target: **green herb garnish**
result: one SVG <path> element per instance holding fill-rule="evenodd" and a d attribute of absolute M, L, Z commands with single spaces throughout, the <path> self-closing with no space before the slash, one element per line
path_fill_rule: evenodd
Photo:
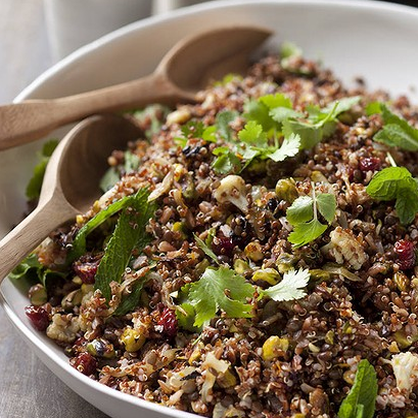
<path fill-rule="evenodd" d="M 47 165 L 52 154 L 59 142 L 59 141 L 54 139 L 49 141 L 44 144 L 42 150 L 39 155 L 39 160 L 40 160 L 34 169 L 33 175 L 28 184 L 26 188 L 26 197 L 30 200 L 34 200 L 39 198 L 44 177 Z"/>
<path fill-rule="evenodd" d="M 123 274 L 131 259 L 134 250 L 139 254 L 143 249 L 149 240 L 145 230 L 149 220 L 153 215 L 155 210 L 154 204 L 148 202 L 149 191 L 141 188 L 129 202 L 129 206 L 124 206 L 117 223 L 114 231 L 105 249 L 104 255 L 100 262 L 95 279 L 95 289 L 99 289 L 108 302 L 111 296 L 110 283 L 112 281 L 120 282 Z"/>
<path fill-rule="evenodd" d="M 310 274 L 308 269 L 299 269 L 297 272 L 294 268 L 284 273 L 283 278 L 280 282 L 273 286 L 265 290 L 261 290 L 261 295 L 265 295 L 278 302 L 284 301 L 297 300 L 302 298 L 306 296 L 306 292 L 302 289 L 307 286 L 310 278 Z"/>
<path fill-rule="evenodd" d="M 326 193 L 316 194 L 314 186 L 312 188 L 312 196 L 304 196 L 297 198 L 287 210 L 287 219 L 293 227 L 293 232 L 290 233 L 288 240 L 293 244 L 294 248 L 298 248 L 316 239 L 324 233 L 334 218 L 336 209 L 336 200 L 334 195 Z M 320 223 L 318 214 L 322 215 L 327 224 Z"/>
<path fill-rule="evenodd" d="M 338 413 L 338 418 L 373 418 L 375 410 L 375 406 L 378 389 L 378 383 L 375 368 L 365 359 L 358 364 L 357 371 L 353 385 L 350 391 L 340 406 Z"/>
<path fill-rule="evenodd" d="M 366 192 L 373 198 L 379 201 L 387 201 L 396 200 L 395 208 L 401 224 L 406 225 L 412 223 L 418 210 L 418 182 L 413 178 L 411 173 L 405 167 L 388 167 L 375 174 L 366 189 Z"/>
<path fill-rule="evenodd" d="M 381 102 L 379 106 L 384 123 L 383 128 L 375 134 L 373 138 L 375 141 L 383 143 L 391 147 L 398 147 L 403 150 L 410 151 L 418 151 L 418 130 L 412 126 L 404 119 L 390 111 L 388 107 Z"/>
<path fill-rule="evenodd" d="M 39 262 L 38 257 L 35 253 L 32 253 L 26 257 L 13 271 L 9 273 L 8 277 L 12 280 L 24 280 L 28 285 L 39 282 L 43 284 L 43 286 L 47 288 L 50 281 L 56 281 L 57 279 L 66 277 L 67 274 L 59 271 L 52 270 L 46 267 Z"/>
<path fill-rule="evenodd" d="M 218 258 L 211 248 L 201 239 L 195 234 L 194 235 L 194 236 L 197 246 L 210 258 L 217 264 L 219 264 L 219 262 Z"/>
<path fill-rule="evenodd" d="M 246 298 L 252 298 L 254 293 L 254 288 L 251 284 L 247 283 L 243 277 L 237 274 L 232 270 L 226 267 L 220 267 L 216 268 L 208 267 L 198 281 L 182 288 L 182 290 L 187 293 L 187 303 L 194 307 L 196 314 L 193 326 L 201 327 L 207 321 L 214 318 L 220 308 L 230 317 L 235 318 L 246 318 L 251 317 L 252 305 L 246 302 Z"/>
<path fill-rule="evenodd" d="M 121 178 L 122 174 L 134 172 L 139 168 L 140 160 L 138 156 L 130 151 L 126 151 L 124 154 L 124 163 L 116 167 L 110 167 L 104 175 L 101 180 L 99 185 L 102 191 L 106 192 L 112 188 Z"/>

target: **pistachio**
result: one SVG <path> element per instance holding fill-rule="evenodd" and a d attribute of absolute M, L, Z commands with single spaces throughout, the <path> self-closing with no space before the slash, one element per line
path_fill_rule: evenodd
<path fill-rule="evenodd" d="M 291 204 L 298 196 L 298 192 L 296 188 L 295 183 L 293 179 L 287 178 L 289 179 L 282 179 L 278 180 L 278 181 L 275 188 L 276 195 L 279 200 L 283 200 Z"/>
<path fill-rule="evenodd" d="M 244 251 L 247 257 L 251 260 L 256 262 L 257 261 L 261 261 L 264 257 L 264 253 L 263 255 L 261 244 L 255 241 L 250 243 L 245 247 Z"/>
<path fill-rule="evenodd" d="M 277 336 L 270 336 L 264 343 L 262 347 L 262 356 L 263 360 L 268 361 L 274 360 L 276 358 L 285 354 L 289 347 L 289 340 L 286 338 L 281 338 Z"/>
<path fill-rule="evenodd" d="M 393 274 L 393 280 L 397 287 L 399 291 L 407 291 L 407 288 L 408 290 L 410 280 L 409 279 L 403 272 L 399 271 Z"/>
<path fill-rule="evenodd" d="M 241 259 L 236 259 L 234 262 L 234 269 L 236 273 L 240 275 L 244 275 L 247 271 L 248 272 L 252 270 L 247 262 Z"/>
<path fill-rule="evenodd" d="M 235 386 L 237 384 L 237 380 L 234 374 L 229 369 L 224 373 L 222 373 L 217 376 L 217 381 L 218 385 L 222 388 L 227 388 Z"/>
<path fill-rule="evenodd" d="M 129 352 L 135 352 L 139 350 L 143 345 L 144 344 L 146 339 L 144 335 L 139 332 L 138 330 L 128 327 L 126 328 L 125 328 L 120 338 L 120 342 L 125 346 L 125 350 Z"/>
<path fill-rule="evenodd" d="M 39 284 L 34 285 L 29 289 L 28 294 L 30 300 L 32 305 L 39 306 L 40 306 L 46 303 L 48 298 L 47 297 L 47 292 L 45 288 L 42 284 L 38 283 Z"/>
<path fill-rule="evenodd" d="M 82 289 L 77 289 L 64 296 L 64 297 L 61 302 L 61 306 L 66 310 L 70 310 L 76 306 L 80 305 L 82 300 L 83 294 L 81 290 Z"/>
<path fill-rule="evenodd" d="M 264 281 L 270 284 L 271 285 L 276 285 L 280 278 L 281 278 L 280 275 L 275 269 L 271 268 L 268 268 L 264 269 L 258 270 L 253 274 L 252 279 L 255 282 L 260 281 Z"/>
<path fill-rule="evenodd" d="M 281 253 L 276 262 L 277 268 L 279 272 L 279 273 L 283 274 L 288 271 L 292 269 L 296 265 L 298 260 L 294 256 L 287 253 Z"/>
<path fill-rule="evenodd" d="M 95 339 L 87 344 L 86 348 L 89 353 L 90 354 L 95 357 L 112 358 L 115 356 L 115 353 L 113 345 L 105 340 L 104 339 L 98 338 L 99 339 Z"/>

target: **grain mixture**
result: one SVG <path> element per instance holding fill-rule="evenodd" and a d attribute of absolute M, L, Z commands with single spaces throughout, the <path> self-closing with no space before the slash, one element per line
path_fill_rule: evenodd
<path fill-rule="evenodd" d="M 418 176 L 417 148 L 401 143 L 402 129 L 413 138 L 418 114 L 404 96 L 391 101 L 385 92 L 368 92 L 361 80 L 349 90 L 331 72 L 297 54 L 284 58 L 268 56 L 251 66 L 246 77 L 230 76 L 201 92 L 199 104 L 180 105 L 169 112 L 158 106 L 150 108 L 137 119 L 147 136 L 130 145 L 128 152 L 115 151 L 109 159 L 112 175 L 122 177 L 87 213 L 79 216 L 74 224 L 53 233 L 27 261 L 26 273 L 35 265 L 44 282 L 29 289 L 32 303 L 26 311 L 33 324 L 64 348 L 71 364 L 84 374 L 115 389 L 152 402 L 210 417 L 361 417 L 392 418 L 418 416 L 418 274 L 415 251 L 418 244 L 416 184 L 412 176 Z M 354 404 L 352 415 L 341 407 L 351 389 L 371 398 Z M 366 188 L 379 173 L 393 174 L 374 191 Z M 357 374 L 361 360 L 371 382 L 366 388 Z M 121 274 L 111 274 L 110 263 L 123 258 Z M 130 244 L 115 242 L 135 231 Z M 113 204 L 113 209 L 98 223 L 97 216 Z M 84 230 L 84 242 L 76 237 Z M 126 202 L 116 208 L 114 202 Z"/>

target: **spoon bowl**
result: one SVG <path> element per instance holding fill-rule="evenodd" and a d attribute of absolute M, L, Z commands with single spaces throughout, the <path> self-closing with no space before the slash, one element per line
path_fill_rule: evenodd
<path fill-rule="evenodd" d="M 76 215 L 86 211 L 100 194 L 99 183 L 108 166 L 107 159 L 113 150 L 125 148 L 128 142 L 137 139 L 143 135 L 141 129 L 128 119 L 121 116 L 111 115 L 98 115 L 85 119 L 73 128 L 60 143 L 52 155 L 47 167 L 37 208 L 8 234 L 0 242 L 0 281 L 30 253 L 52 231 L 69 220 L 74 219 Z"/>
<path fill-rule="evenodd" d="M 152 74 L 135 80 L 88 92 L 56 99 L 44 100 L 32 100 L 14 104 L 0 106 L 0 150 L 20 145 L 38 139 L 57 127 L 76 121 L 93 114 L 126 110 L 154 103 L 174 104 L 180 102 L 194 102 L 198 91 L 206 86 L 208 81 L 217 79 L 228 73 L 243 73 L 248 67 L 249 55 L 271 35 L 271 31 L 263 28 L 251 26 L 229 26 L 225 28 L 211 30 L 179 41 L 163 58 Z"/>

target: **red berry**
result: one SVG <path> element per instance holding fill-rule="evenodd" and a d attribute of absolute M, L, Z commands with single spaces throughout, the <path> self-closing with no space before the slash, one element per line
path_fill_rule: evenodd
<path fill-rule="evenodd" d="M 407 270 L 413 268 L 415 265 L 416 260 L 415 247 L 412 242 L 407 240 L 401 239 L 395 243 L 394 248 L 395 253 L 398 258 L 397 263 L 402 270 Z"/>
<path fill-rule="evenodd" d="M 78 277 L 79 276 L 83 283 L 88 284 L 93 284 L 95 281 L 95 276 L 97 272 L 98 267 L 101 258 L 96 256 L 89 255 L 85 255 L 73 264 L 73 268 Z"/>
<path fill-rule="evenodd" d="M 220 255 L 224 255 L 230 257 L 232 256 L 233 250 L 235 246 L 235 244 L 233 241 L 232 237 L 226 237 L 222 234 L 214 237 L 212 241 L 212 249 L 215 254 L 219 256 Z"/>
<path fill-rule="evenodd" d="M 363 172 L 373 171 L 377 171 L 380 169 L 381 165 L 381 161 L 379 158 L 375 157 L 365 157 L 367 158 L 362 158 L 359 162 L 359 169 Z"/>
<path fill-rule="evenodd" d="M 45 331 L 50 323 L 49 315 L 47 311 L 43 308 L 39 306 L 30 305 L 30 306 L 25 307 L 25 313 L 28 318 L 36 329 L 40 331 Z"/>
<path fill-rule="evenodd" d="M 176 336 L 178 331 L 178 321 L 174 311 L 166 307 L 162 312 L 160 318 L 158 322 L 158 325 L 162 327 L 162 333 L 166 335 L 170 338 L 172 338 Z"/>
<path fill-rule="evenodd" d="M 85 353 L 80 353 L 72 362 L 73 367 L 75 368 L 82 373 L 88 376 L 89 376 L 95 373 L 97 368 L 97 361 L 93 356 L 88 353 L 83 352 Z"/>

